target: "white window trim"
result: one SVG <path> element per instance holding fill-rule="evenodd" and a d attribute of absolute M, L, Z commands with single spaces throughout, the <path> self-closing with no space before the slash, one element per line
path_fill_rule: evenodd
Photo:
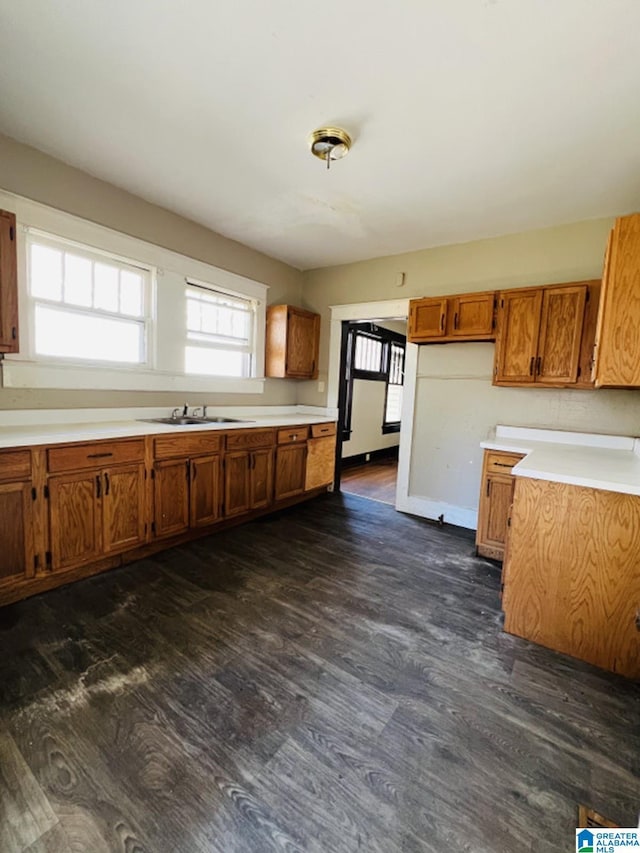
<path fill-rule="evenodd" d="M 267 286 L 262 283 L 180 254 L 13 194 L 0 190 L 0 207 L 15 213 L 17 218 L 17 242 L 21 353 L 6 356 L 2 363 L 2 388 L 53 389 L 131 390 L 227 393 L 262 393 L 264 389 L 264 356 Z M 103 363 L 52 363 L 51 359 L 33 357 L 33 318 L 30 319 L 27 273 L 27 228 L 43 232 L 77 245 L 104 252 L 140 266 L 156 269 L 157 286 L 152 288 L 151 316 L 158 319 L 162 306 L 157 293 L 170 279 L 173 284 L 180 278 L 182 292 L 185 279 L 200 281 L 256 301 L 255 329 L 256 345 L 252 377 L 243 379 L 192 375 L 173 370 L 173 364 L 184 364 L 173 357 L 170 364 L 163 364 L 163 332 L 157 319 L 150 324 L 151 332 L 147 345 L 148 365 L 116 366 Z M 171 343 L 175 349 L 185 340 L 181 319 L 171 329 Z"/>

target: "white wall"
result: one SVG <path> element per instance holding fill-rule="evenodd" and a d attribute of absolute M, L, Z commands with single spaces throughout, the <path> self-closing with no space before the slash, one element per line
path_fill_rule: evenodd
<path fill-rule="evenodd" d="M 352 430 L 351 439 L 343 444 L 342 459 L 353 456 L 399 445 L 399 433 L 394 433 L 383 435 L 381 429 L 384 414 L 385 394 L 386 384 L 381 381 L 355 379 L 353 383 L 353 398 L 351 426 Z"/>
<path fill-rule="evenodd" d="M 419 347 L 409 466 L 409 511 L 435 518 L 442 512 L 448 522 L 475 527 L 482 455 L 479 443 L 497 423 L 633 435 L 640 435 L 640 391 L 497 388 L 491 385 L 494 344 L 463 343 Z M 323 335 L 320 367 L 321 379 L 326 378 L 329 364 L 330 306 L 518 287 L 600 278 L 607 238 L 613 219 L 601 219 L 470 243 L 443 247 L 305 273 L 304 305 L 323 314 Z M 321 405 L 326 399 L 317 383 L 305 383 L 299 392 L 298 402 Z M 398 272 L 406 272 L 404 288 L 398 289 L 395 284 Z"/>

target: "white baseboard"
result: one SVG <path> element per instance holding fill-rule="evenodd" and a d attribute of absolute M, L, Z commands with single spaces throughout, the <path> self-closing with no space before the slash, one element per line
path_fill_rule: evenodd
<path fill-rule="evenodd" d="M 477 530 L 477 520 L 478 512 L 474 509 L 452 505 L 444 502 L 434 501 L 427 498 L 410 495 L 405 497 L 398 495 L 396 503 L 396 510 L 433 520 L 437 520 L 442 515 L 445 523 L 451 524 L 473 530 Z"/>

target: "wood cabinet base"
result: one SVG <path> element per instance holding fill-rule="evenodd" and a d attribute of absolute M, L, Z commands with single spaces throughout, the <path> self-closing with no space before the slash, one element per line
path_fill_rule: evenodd
<path fill-rule="evenodd" d="M 0 585 L 0 607 L 102 572 L 125 565 L 163 550 L 242 524 L 255 518 L 281 510 L 316 497 L 326 492 L 327 488 L 320 488 L 288 500 L 278 501 L 265 508 L 258 509 L 235 518 L 228 518 L 220 521 L 209 527 L 193 528 L 179 535 L 165 538 L 160 541 L 155 540 L 124 553 L 92 562 L 66 570 L 50 571 L 41 571 L 33 577 L 4 586 Z"/>
<path fill-rule="evenodd" d="M 515 490 L 508 547 L 504 570 L 503 608 L 505 613 L 505 631 L 633 679 L 640 677 L 640 497 L 544 481 L 518 478 Z"/>

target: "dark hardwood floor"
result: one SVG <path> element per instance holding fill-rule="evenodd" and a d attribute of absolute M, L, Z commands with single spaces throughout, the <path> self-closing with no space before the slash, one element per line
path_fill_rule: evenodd
<path fill-rule="evenodd" d="M 398 464 L 397 459 L 389 458 L 373 459 L 365 464 L 344 468 L 341 473 L 341 488 L 343 492 L 368 498 L 390 504 L 395 505 Z"/>
<path fill-rule="evenodd" d="M 584 802 L 623 825 L 634 825 L 640 803 L 640 689 L 636 685 L 501 633 L 498 602 L 499 568 L 474 556 L 472 536 L 399 514 L 385 504 L 335 494 L 132 565 L 0 610 L 0 852 L 5 853 L 143 853 L 259 853 L 273 851 L 324 853 L 442 853 L 506 853 L 572 851 L 578 802 Z"/>

